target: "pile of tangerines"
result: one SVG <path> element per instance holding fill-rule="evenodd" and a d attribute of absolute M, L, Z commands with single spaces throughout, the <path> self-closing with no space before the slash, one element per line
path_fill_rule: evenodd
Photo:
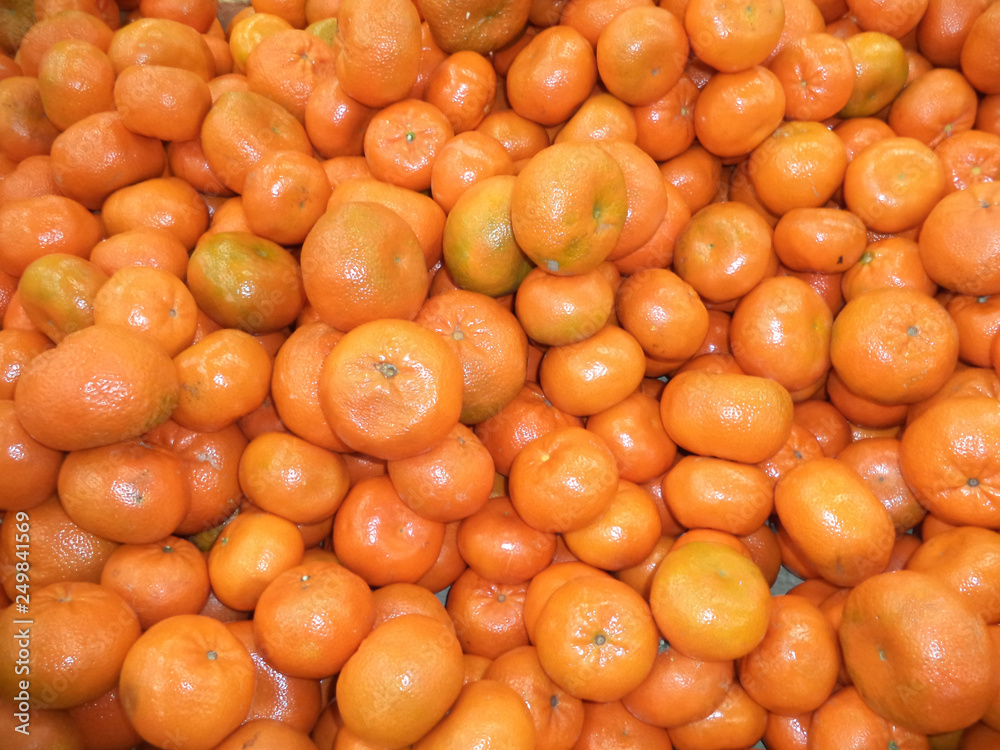
<path fill-rule="evenodd" d="M 637 748 L 695 750 L 1000 749 L 1000 14 L 997 0 L 374 0 L 257 0 L 220 24 L 218 0 L 16 0 L 0 15 L 0 354 L 0 744 L 3 748 L 371 750 Z"/>

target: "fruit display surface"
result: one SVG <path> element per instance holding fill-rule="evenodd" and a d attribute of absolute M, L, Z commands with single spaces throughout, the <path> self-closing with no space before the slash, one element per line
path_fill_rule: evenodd
<path fill-rule="evenodd" d="M 15 750 L 672 750 L 1000 750 L 1000 0 L 13 0 L 0 7 L 0 745 Z"/>

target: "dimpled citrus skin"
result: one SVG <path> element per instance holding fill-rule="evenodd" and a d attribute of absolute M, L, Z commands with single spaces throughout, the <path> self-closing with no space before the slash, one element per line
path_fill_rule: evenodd
<path fill-rule="evenodd" d="M 650 593 L 650 606 L 659 629 L 673 646 L 689 657 L 709 661 L 724 661 L 745 655 L 760 643 L 767 630 L 770 602 L 768 586 L 756 564 L 732 548 L 712 542 L 693 542 L 668 553 L 655 574 Z"/>
<path fill-rule="evenodd" d="M 345 726 L 369 742 L 397 747 L 405 746 L 423 737 L 443 716 L 458 696 L 462 686 L 463 660 L 461 648 L 452 628 L 426 615 L 414 614 L 397 617 L 377 627 L 362 643 L 340 672 L 336 688 L 338 704 Z"/>
<path fill-rule="evenodd" d="M 794 542 L 816 567 L 823 578 L 838 586 L 855 586 L 864 579 L 882 571 L 888 563 L 895 537 L 895 530 L 888 512 L 858 473 L 837 459 L 822 457 L 801 463 L 787 472 L 777 483 L 774 496 L 775 508 L 783 527 Z"/>
<path fill-rule="evenodd" d="M 91 326 L 67 336 L 58 346 L 37 356 L 21 377 L 14 398 L 18 416 L 27 431 L 40 442 L 58 450 L 79 450 L 131 439 L 153 428 L 169 417 L 178 401 L 179 381 L 173 363 L 161 346 L 149 338 L 120 326 Z"/>
<path fill-rule="evenodd" d="M 912 731 L 936 734 L 970 726 L 986 709 L 995 691 L 996 658 L 986 624 L 967 609 L 960 596 L 944 583 L 924 573 L 906 570 L 876 575 L 853 588 L 845 603 L 839 634 L 846 668 L 864 701 L 881 716 Z"/>
<path fill-rule="evenodd" d="M 1000 184 L 993 182 L 983 182 L 946 196 L 933 208 L 925 221 L 919 237 L 920 258 L 930 277 L 936 282 L 952 290 L 969 295 L 991 295 L 1000 292 L 1000 278 L 997 261 L 1000 256 Z"/>
<path fill-rule="evenodd" d="M 584 273 L 597 267 L 608 256 L 618 239 L 627 215 L 624 176 L 618 164 L 597 145 L 586 143 L 562 143 L 549 147 L 533 157 L 516 179 L 511 197 L 511 220 L 515 239 L 529 258 L 550 273 L 564 275 Z"/>
<path fill-rule="evenodd" d="M 831 331 L 830 355 L 833 368 L 848 389 L 859 396 L 889 405 L 914 403 L 932 396 L 954 371 L 959 352 L 958 329 L 946 310 L 932 297 L 910 288 L 887 288 L 868 291 L 847 303 L 835 319 Z"/>
<path fill-rule="evenodd" d="M 429 450 L 449 433 L 460 417 L 463 378 L 461 362 L 441 336 L 415 323 L 390 318 L 364 323 L 345 334 L 325 360 L 319 380 L 319 399 L 325 415 L 337 437 L 356 450 L 387 460 L 397 460 Z"/>
<path fill-rule="evenodd" d="M 582 576 L 568 581 L 552 593 L 539 615 L 533 638 L 541 665 L 553 682 L 573 696 L 585 700 L 604 702 L 618 700 L 640 685 L 651 669 L 658 647 L 657 629 L 647 602 L 626 584 L 610 577 Z"/>
<path fill-rule="evenodd" d="M 661 397 L 660 411 L 663 424 L 672 440 L 689 452 L 748 463 L 757 463 L 773 456 L 783 446 L 791 431 L 794 406 L 787 390 L 773 380 L 741 374 L 690 371 L 679 374 L 669 381 Z"/>
<path fill-rule="evenodd" d="M 248 650 L 222 623 L 204 615 L 176 615 L 155 624 L 142 634 L 125 657 L 120 680 L 121 703 L 130 720 L 145 739 L 158 745 L 207 750 L 215 746 L 241 723 L 252 703 L 255 677 L 254 662 Z"/>

